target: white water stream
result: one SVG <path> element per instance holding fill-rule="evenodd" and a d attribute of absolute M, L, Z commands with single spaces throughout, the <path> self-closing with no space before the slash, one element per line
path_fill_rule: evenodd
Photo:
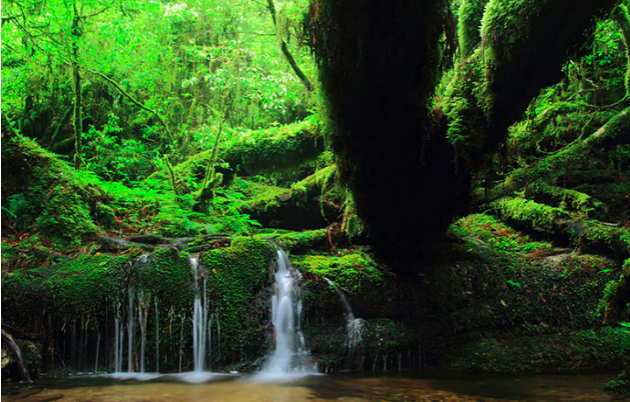
<path fill-rule="evenodd" d="M 317 373 L 317 367 L 309 359 L 310 355 L 305 346 L 304 337 L 300 327 L 302 308 L 301 290 L 298 282 L 301 277 L 291 264 L 285 252 L 281 248 L 278 252 L 278 258 L 276 263 L 274 293 L 272 297 L 272 321 L 274 328 L 274 351 L 265 363 L 261 371 L 254 378 L 261 381 L 280 381 Z"/>

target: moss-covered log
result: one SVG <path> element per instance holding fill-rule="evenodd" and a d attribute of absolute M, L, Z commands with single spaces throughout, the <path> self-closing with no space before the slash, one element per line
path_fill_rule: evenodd
<path fill-rule="evenodd" d="M 218 151 L 220 160 L 229 164 L 232 176 L 235 173 L 242 176 L 255 175 L 264 171 L 276 171 L 296 166 L 314 159 L 324 151 L 324 143 L 315 124 L 309 121 L 304 121 L 296 124 L 255 131 L 245 138 L 232 144 L 220 147 Z M 195 180 L 200 184 L 204 179 L 208 165 L 213 162 L 213 150 L 207 150 L 191 157 L 173 168 L 176 175 L 183 180 Z M 167 172 L 163 171 L 153 174 L 151 178 L 160 177 L 167 180 Z M 225 169 L 216 169 L 225 173 Z"/>
<path fill-rule="evenodd" d="M 335 193 L 333 185 L 336 166 L 332 165 L 318 171 L 302 180 L 293 184 L 290 188 L 283 188 L 268 186 L 244 180 L 237 181 L 235 188 L 248 195 L 247 207 L 242 210 L 251 216 L 266 227 L 270 227 L 295 230 L 322 228 L 337 220 L 341 212 L 342 199 Z"/>
<path fill-rule="evenodd" d="M 610 148 L 622 144 L 630 144 L 630 108 L 626 108 L 617 114 L 605 124 L 589 136 L 583 139 L 578 139 L 564 148 L 534 163 L 527 167 L 514 170 L 504 181 L 487 191 L 478 191 L 475 202 L 480 204 L 492 201 L 502 197 L 510 195 L 524 187 L 544 177 L 548 181 L 552 182 L 566 172 L 567 166 L 588 162 L 590 152 L 598 148 Z"/>
<path fill-rule="evenodd" d="M 572 245 L 587 250 L 615 255 L 622 259 L 630 257 L 630 232 L 627 228 L 608 225 L 592 220 L 577 217 L 559 208 L 549 206 L 520 198 L 505 198 L 491 204 L 497 213 L 505 219 L 525 228 L 544 234 L 561 238 L 568 242 Z"/>
<path fill-rule="evenodd" d="M 624 45 L 625 43 L 626 51 L 627 67 L 626 71 L 625 80 L 626 98 L 630 98 L 630 13 L 627 6 L 621 2 L 614 11 L 612 15 L 614 19 L 620 28 L 622 35 Z"/>
<path fill-rule="evenodd" d="M 96 221 L 104 217 L 105 210 L 97 211 L 98 197 L 94 195 L 100 192 L 97 187 L 87 190 L 75 176 L 76 172 L 57 155 L 47 151 L 34 141 L 18 133 L 8 124 L 3 124 L 2 149 L 2 167 L 5 173 L 2 178 L 3 200 L 3 230 L 13 233 L 23 227 L 45 236 L 60 248 L 74 245 L 83 238 L 87 238 L 102 231 L 96 226 Z M 5 219 L 5 212 L 10 210 L 9 199 L 18 200 L 18 207 L 14 219 Z"/>
<path fill-rule="evenodd" d="M 587 194 L 577 191 L 550 185 L 543 182 L 539 182 L 528 186 L 525 190 L 525 197 L 539 203 L 557 207 L 568 211 L 577 213 L 585 217 L 599 219 L 603 219 L 606 212 L 606 208 L 605 204 Z"/>
<path fill-rule="evenodd" d="M 403 258 L 432 248 L 432 244 L 444 234 L 453 217 L 469 208 L 470 174 L 479 169 L 484 159 L 505 137 L 507 127 L 517 119 L 541 88 L 557 81 L 565 56 L 571 47 L 582 40 L 596 13 L 612 9 L 615 1 L 564 0 L 520 1 L 495 0 L 487 4 L 482 26 L 482 44 L 458 68 L 443 103 L 446 118 L 439 108 L 428 108 L 438 75 L 437 68 L 440 64 L 439 42 L 446 17 L 446 2 L 436 0 L 413 3 L 394 1 L 386 5 L 374 0 L 324 0 L 310 2 L 309 25 L 314 49 L 319 61 L 321 79 L 333 128 L 329 136 L 333 149 L 339 157 L 340 176 L 353 192 L 358 215 L 369 225 L 370 235 L 385 256 Z"/>

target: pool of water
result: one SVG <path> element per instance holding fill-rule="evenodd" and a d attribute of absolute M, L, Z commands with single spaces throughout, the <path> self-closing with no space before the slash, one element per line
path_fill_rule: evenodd
<path fill-rule="evenodd" d="M 423 371 L 382 375 L 359 373 L 344 373 L 288 379 L 284 381 L 264 381 L 254 375 L 214 375 L 207 373 L 194 376 L 180 375 L 147 375 L 135 378 L 108 375 L 96 376 L 79 376 L 63 378 L 42 378 L 30 387 L 17 384 L 2 383 L 2 401 L 48 401 L 52 400 L 90 402 L 112 401 L 138 402 L 142 401 L 161 402 L 260 402 L 341 401 L 345 402 L 408 401 L 464 401 L 468 402 L 513 401 L 552 402 L 609 401 L 611 396 L 603 391 L 604 386 L 615 374 L 510 376 L 468 374 L 439 371 Z"/>

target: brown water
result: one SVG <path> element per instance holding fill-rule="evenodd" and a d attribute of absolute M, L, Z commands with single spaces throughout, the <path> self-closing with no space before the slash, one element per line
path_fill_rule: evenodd
<path fill-rule="evenodd" d="M 514 376 L 478 375 L 433 371 L 386 375 L 342 374 L 309 377 L 285 383 L 266 383 L 256 382 L 254 377 L 245 375 L 219 376 L 194 384 L 183 382 L 177 376 L 164 376 L 144 381 L 115 379 L 110 377 L 78 377 L 59 379 L 41 379 L 31 389 L 8 383 L 2 385 L 2 401 L 37 401 L 50 400 L 92 402 L 116 401 L 135 402 L 145 401 L 158 402 L 260 402 L 341 401 L 345 402 L 408 401 L 456 401 L 460 402 L 521 401 L 551 402 L 610 401 L 610 396 L 602 390 L 606 382 L 614 378 L 614 374 L 580 375 Z"/>

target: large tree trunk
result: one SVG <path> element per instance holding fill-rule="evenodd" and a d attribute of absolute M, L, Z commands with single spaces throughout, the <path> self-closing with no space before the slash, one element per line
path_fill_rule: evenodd
<path fill-rule="evenodd" d="M 384 255 L 391 258 L 401 254 L 416 258 L 419 251 L 431 248 L 434 240 L 442 237 L 454 216 L 467 210 L 470 203 L 470 177 L 505 137 L 507 127 L 517 119 L 541 88 L 557 81 L 566 54 L 588 28 L 595 13 L 612 7 L 616 1 L 568 0 L 518 1 L 492 0 L 486 8 L 481 44 L 468 59 L 462 61 L 444 100 L 446 119 L 440 109 L 428 107 L 438 76 L 439 44 L 448 5 L 446 1 L 434 0 L 410 3 L 405 1 L 384 2 L 375 0 L 313 0 L 309 14 L 309 25 L 334 132 L 329 137 L 339 160 L 340 175 L 353 192 L 358 213 L 370 227 L 371 237 Z"/>
<path fill-rule="evenodd" d="M 82 86 L 78 56 L 79 50 L 78 45 L 78 41 L 81 35 L 80 22 L 81 18 L 78 13 L 76 3 L 73 6 L 73 17 L 71 37 L 72 37 L 72 62 L 73 86 L 75 95 L 73 119 L 75 147 L 74 164 L 75 169 L 81 169 L 83 164 L 82 153 L 82 132 L 83 128 L 82 123 Z"/>

